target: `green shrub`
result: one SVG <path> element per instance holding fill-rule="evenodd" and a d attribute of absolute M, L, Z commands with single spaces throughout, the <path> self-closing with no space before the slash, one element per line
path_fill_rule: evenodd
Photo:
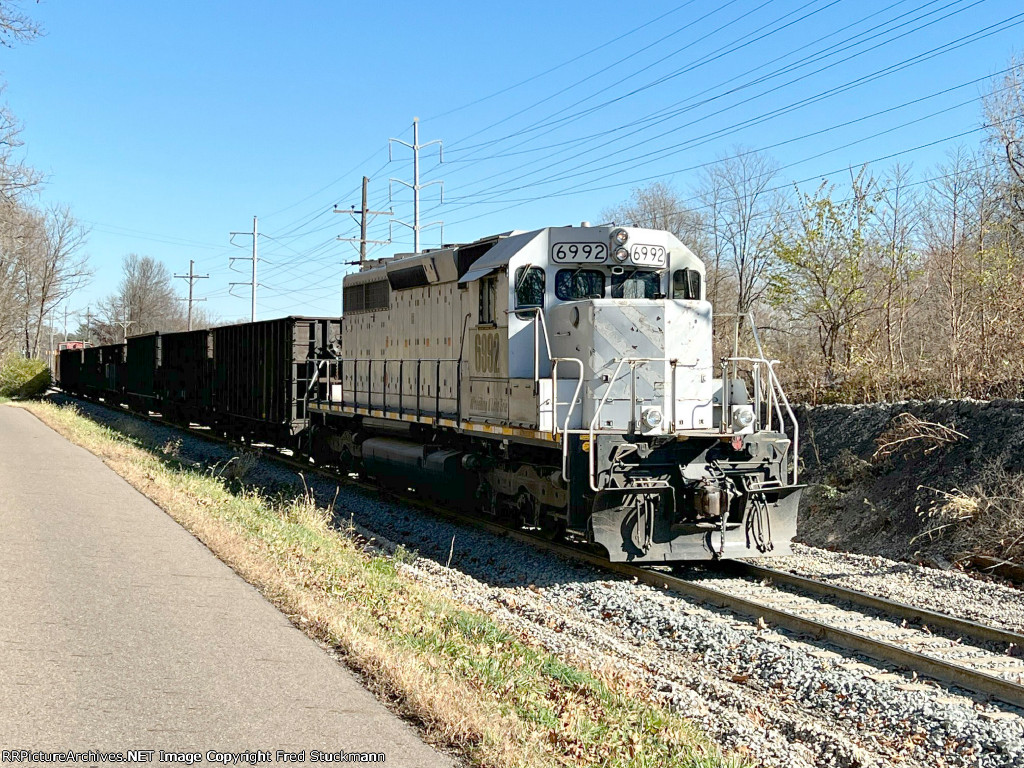
<path fill-rule="evenodd" d="M 51 374 L 47 365 L 44 361 L 36 359 L 27 359 L 17 355 L 10 355 L 0 361 L 0 397 L 9 397 L 22 398 L 35 397 L 45 393 L 51 383 Z"/>

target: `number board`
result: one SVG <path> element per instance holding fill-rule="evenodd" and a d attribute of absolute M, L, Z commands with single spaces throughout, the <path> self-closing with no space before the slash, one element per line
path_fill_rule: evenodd
<path fill-rule="evenodd" d="M 551 260 L 556 263 L 604 263 L 608 256 L 608 247 L 605 243 L 597 242 L 587 243 L 555 243 L 551 249 Z"/>
<path fill-rule="evenodd" d="M 633 244 L 630 248 L 630 254 L 632 262 L 637 265 L 654 266 L 664 266 L 666 263 L 666 247 L 655 245 Z"/>

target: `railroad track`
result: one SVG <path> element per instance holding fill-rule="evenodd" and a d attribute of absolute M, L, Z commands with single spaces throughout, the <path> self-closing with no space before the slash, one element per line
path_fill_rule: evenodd
<path fill-rule="evenodd" d="M 717 573 L 705 572 L 697 578 L 683 578 L 664 569 L 611 562 L 585 549 L 463 514 L 418 499 L 401 496 L 403 502 L 442 517 L 517 540 L 556 554 L 764 622 L 932 679 L 1024 708 L 1024 659 L 1010 654 L 1024 652 L 1024 635 L 965 620 L 747 562 L 732 561 Z M 298 471 L 311 472 L 378 493 L 380 487 L 290 456 L 273 447 L 243 446 Z M 232 441 L 202 428 L 183 427 L 163 419 L 95 401 L 115 410 L 217 442 L 240 447 Z M 868 676 L 911 687 L 923 684 L 892 673 L 878 672 Z"/>

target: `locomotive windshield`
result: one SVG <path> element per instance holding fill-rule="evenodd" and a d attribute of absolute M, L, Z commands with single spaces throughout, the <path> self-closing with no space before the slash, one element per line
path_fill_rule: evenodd
<path fill-rule="evenodd" d="M 570 301 L 591 298 L 603 298 L 605 290 L 605 275 L 602 271 L 578 268 L 578 269 L 565 269 L 557 271 L 555 279 L 555 292 L 558 299 L 565 301 Z"/>
<path fill-rule="evenodd" d="M 621 274 L 613 274 L 611 278 L 611 297 L 619 299 L 654 299 L 662 296 L 661 287 L 661 278 L 660 273 L 652 271 L 640 271 L 634 268 L 632 271 Z"/>

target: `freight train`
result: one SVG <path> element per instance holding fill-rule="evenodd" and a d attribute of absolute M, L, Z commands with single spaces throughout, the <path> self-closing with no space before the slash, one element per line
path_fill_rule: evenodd
<path fill-rule="evenodd" d="M 672 234 L 654 229 L 587 225 L 509 232 L 465 244 L 366 262 L 343 282 L 343 315 L 340 319 L 295 317 L 202 330 L 131 337 L 126 343 L 60 352 L 60 387 L 179 422 L 203 424 L 233 438 L 289 447 L 319 464 L 330 465 L 554 537 L 572 534 L 602 548 L 610 560 L 656 563 L 785 554 L 794 535 L 800 490 L 796 460 L 797 425 L 773 367 L 759 347 L 751 357 L 734 354 L 716 362 L 712 355 L 712 315 L 702 262 Z"/>

